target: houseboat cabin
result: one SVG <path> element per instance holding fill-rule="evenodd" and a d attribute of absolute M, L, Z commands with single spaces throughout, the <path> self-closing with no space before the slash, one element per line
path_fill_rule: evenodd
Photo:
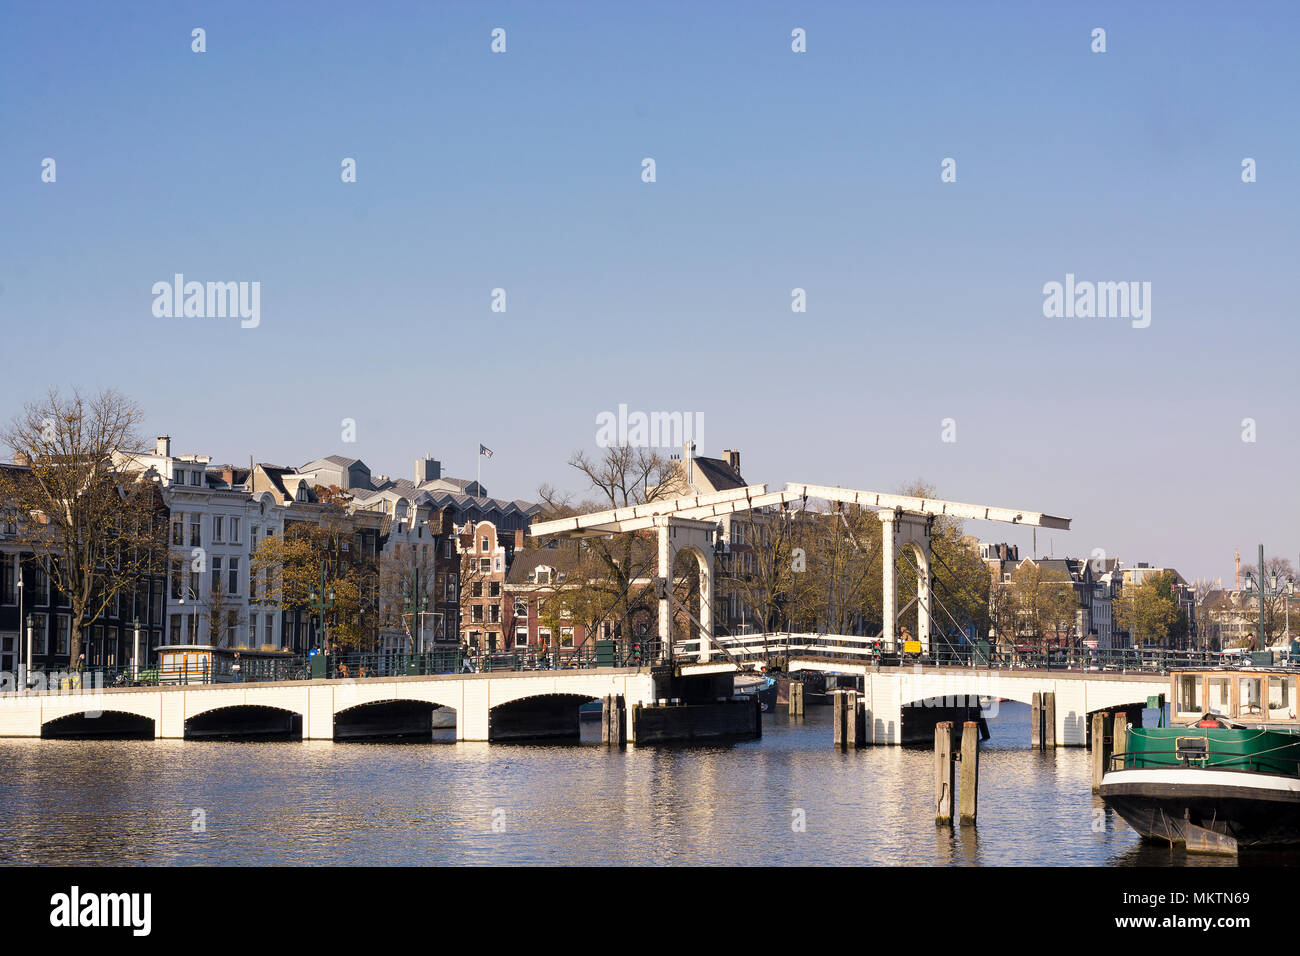
<path fill-rule="evenodd" d="M 282 650 L 217 647 L 210 645 L 162 645 L 157 648 L 159 664 L 158 680 L 160 684 L 223 683 L 289 679 L 289 663 L 293 656 L 291 652 Z"/>
<path fill-rule="evenodd" d="M 1225 717 L 1239 723 L 1262 727 L 1276 726 L 1280 729 L 1297 729 L 1297 672 L 1292 669 L 1273 667 L 1248 667 L 1239 669 L 1180 669 L 1171 673 L 1171 724 L 1185 724 L 1208 714 Z"/>

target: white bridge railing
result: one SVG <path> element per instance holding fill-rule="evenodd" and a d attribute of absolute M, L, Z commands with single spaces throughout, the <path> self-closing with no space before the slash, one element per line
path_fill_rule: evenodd
<path fill-rule="evenodd" d="M 732 658 L 738 662 L 759 661 L 774 655 L 788 656 L 818 656 L 866 660 L 880 655 L 885 648 L 884 638 L 852 635 L 782 632 L 756 634 L 720 636 L 713 639 L 714 646 L 723 652 L 719 656 Z M 674 644 L 675 653 L 679 658 L 699 653 L 700 640 L 696 638 Z"/>

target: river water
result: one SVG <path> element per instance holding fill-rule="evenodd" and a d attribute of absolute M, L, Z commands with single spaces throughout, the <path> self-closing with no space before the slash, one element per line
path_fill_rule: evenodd
<path fill-rule="evenodd" d="M 831 747 L 831 707 L 809 708 L 807 718 L 765 715 L 763 739 L 726 745 L 612 749 L 599 745 L 599 724 L 585 724 L 582 744 L 249 742 L 0 740 L 0 863 L 87 865 L 182 864 L 242 865 L 471 864 L 1233 865 L 1237 862 L 1140 842 L 1135 833 L 1090 793 L 1089 753 L 1078 747 L 1043 753 L 1029 750 L 1029 711 L 1025 705 L 1004 702 L 989 723 L 993 738 L 981 745 L 978 826 L 936 829 L 931 808 L 933 757 L 927 748 L 877 747 L 842 754 Z"/>

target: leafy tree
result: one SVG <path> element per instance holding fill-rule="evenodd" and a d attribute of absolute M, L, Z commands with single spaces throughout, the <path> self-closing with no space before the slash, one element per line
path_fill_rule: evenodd
<path fill-rule="evenodd" d="M 1119 626 L 1130 634 L 1135 644 L 1154 644 L 1161 645 L 1167 642 L 1179 616 L 1179 609 L 1172 595 L 1173 579 L 1172 572 L 1164 571 L 1144 576 L 1140 583 L 1125 583 L 1118 598 L 1114 603 L 1114 617 Z"/>
<path fill-rule="evenodd" d="M 153 477 L 129 468 L 129 453 L 140 447 L 138 428 L 143 415 L 137 405 L 111 388 L 89 398 L 76 391 L 66 400 L 52 387 L 44 398 L 29 404 L 0 435 L 21 467 L 0 469 L 0 507 L 15 515 L 20 547 L 33 553 L 55 587 L 67 597 L 71 611 L 70 661 L 81 655 L 83 632 L 104 617 L 119 595 L 126 596 L 162 568 L 166 553 L 166 529 L 158 486 Z"/>
<path fill-rule="evenodd" d="M 268 582 L 262 601 L 282 609 L 311 610 L 309 602 L 313 592 L 319 592 L 323 576 L 326 592 L 333 590 L 335 604 L 324 616 L 330 642 L 343 650 L 364 650 L 372 648 L 378 619 L 378 570 L 371 559 L 362 555 L 359 548 L 342 546 L 352 543 L 352 530 L 346 515 L 338 505 L 327 505 L 321 514 L 319 522 L 299 521 L 289 522 L 283 535 L 267 537 L 260 542 L 252 560 L 252 570 Z"/>

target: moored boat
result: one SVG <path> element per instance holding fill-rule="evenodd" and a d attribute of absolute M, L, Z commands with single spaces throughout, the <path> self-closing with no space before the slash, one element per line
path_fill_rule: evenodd
<path fill-rule="evenodd" d="M 761 674 L 752 676 L 737 675 L 733 684 L 735 696 L 757 696 L 760 704 L 760 709 L 764 712 L 771 712 L 775 710 L 777 702 L 778 685 L 775 678 Z"/>
<path fill-rule="evenodd" d="M 1172 676 L 1172 726 L 1127 729 L 1124 751 L 1113 755 L 1100 785 L 1101 798 L 1144 838 L 1185 844 L 1189 850 L 1231 853 L 1242 847 L 1300 844 L 1300 724 L 1296 719 L 1296 674 L 1275 667 L 1246 670 L 1176 670 Z"/>

